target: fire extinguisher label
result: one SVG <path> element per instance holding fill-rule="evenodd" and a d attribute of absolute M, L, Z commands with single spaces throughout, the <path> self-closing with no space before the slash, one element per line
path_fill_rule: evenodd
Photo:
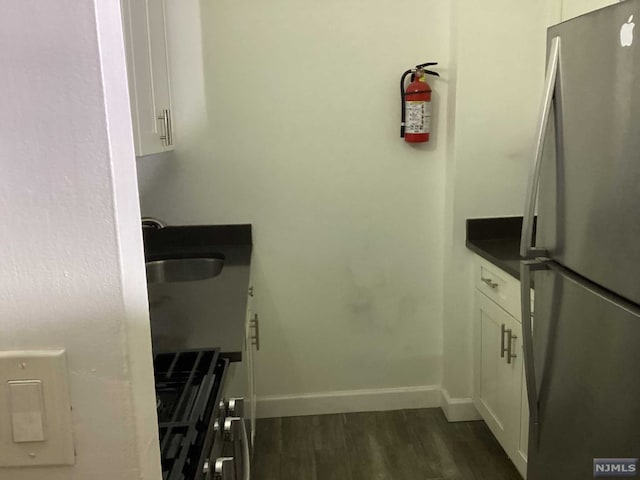
<path fill-rule="evenodd" d="M 414 134 L 422 134 L 430 132 L 431 108 L 431 102 L 419 101 L 406 101 L 406 108 L 405 133 Z"/>

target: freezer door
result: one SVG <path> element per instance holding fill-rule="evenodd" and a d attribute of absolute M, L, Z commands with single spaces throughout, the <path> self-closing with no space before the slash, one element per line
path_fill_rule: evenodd
<path fill-rule="evenodd" d="M 535 401 L 530 406 L 532 419 L 536 417 L 538 424 L 530 427 L 528 467 L 528 480 L 565 480 L 593 478 L 593 458 L 640 458 L 640 376 L 637 371 L 640 364 L 640 310 L 635 306 L 610 294 L 552 262 L 550 269 L 535 272 L 535 302 L 533 320 L 533 361 L 535 382 L 527 382 L 528 388 L 533 389 Z M 525 357 L 526 363 L 532 358 Z"/>
<path fill-rule="evenodd" d="M 629 47 L 631 26 L 626 23 L 640 20 L 640 0 L 629 0 L 561 24 L 548 29 L 550 49 L 555 37 L 560 37 L 560 53 L 553 116 L 549 123 L 546 151 L 542 161 L 538 203 L 538 214 L 536 246 L 546 251 L 554 260 L 596 283 L 636 303 L 640 303 L 640 135 L 640 35 L 636 28 L 637 37 Z"/>

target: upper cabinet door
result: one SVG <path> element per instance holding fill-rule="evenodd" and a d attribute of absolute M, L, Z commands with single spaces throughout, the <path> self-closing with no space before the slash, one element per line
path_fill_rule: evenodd
<path fill-rule="evenodd" d="M 141 156 L 173 150 L 173 130 L 170 91 L 168 53 L 166 38 L 165 11 L 165 0 L 122 0 L 122 9 L 127 59 L 128 74 L 133 128 L 136 156 Z"/>

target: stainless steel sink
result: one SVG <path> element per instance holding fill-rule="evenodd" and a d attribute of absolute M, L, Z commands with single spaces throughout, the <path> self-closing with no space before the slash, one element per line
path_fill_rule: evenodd
<path fill-rule="evenodd" d="M 147 283 L 159 283 L 182 282 L 197 281 L 209 279 L 218 276 L 222 271 L 224 263 L 224 258 L 186 258 L 182 259 L 165 259 L 146 262 Z"/>

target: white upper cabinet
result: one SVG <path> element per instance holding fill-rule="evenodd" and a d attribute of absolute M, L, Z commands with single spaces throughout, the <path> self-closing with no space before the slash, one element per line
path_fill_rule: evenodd
<path fill-rule="evenodd" d="M 165 6 L 164 0 L 121 0 L 125 40 L 132 119 L 136 156 L 141 156 L 173 150 L 173 130 L 169 74 L 168 50 L 166 39 Z"/>

